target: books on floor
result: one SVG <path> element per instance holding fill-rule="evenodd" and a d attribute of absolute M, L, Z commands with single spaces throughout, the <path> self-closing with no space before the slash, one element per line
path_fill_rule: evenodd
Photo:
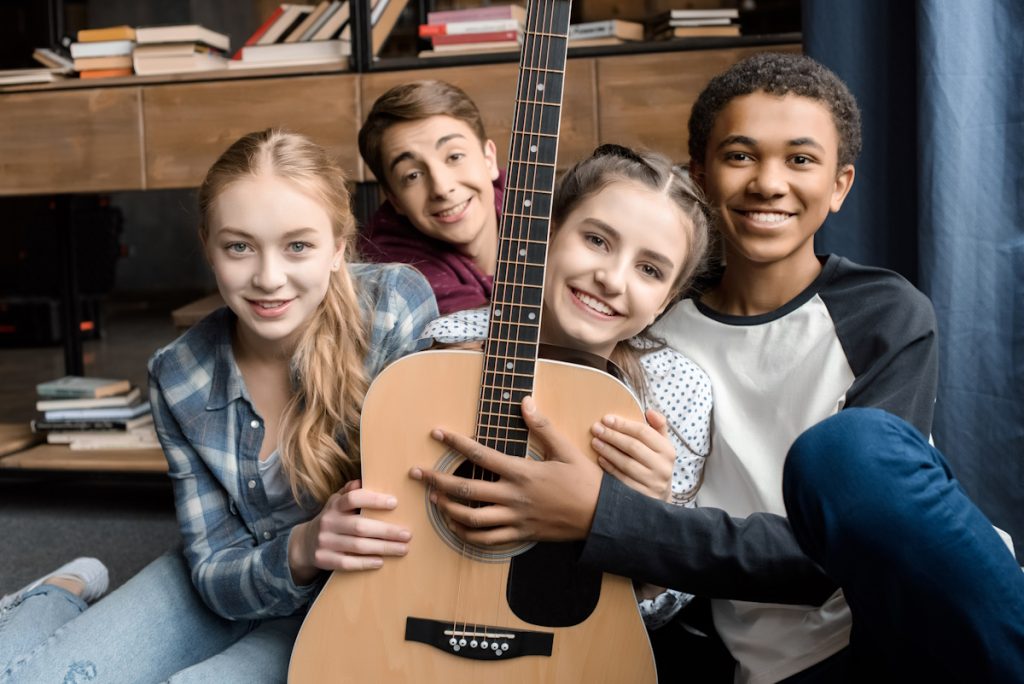
<path fill-rule="evenodd" d="M 430 40 L 432 49 L 420 52 L 419 57 L 429 57 L 496 52 L 518 51 L 522 46 L 525 20 L 525 9 L 519 5 L 508 4 L 458 10 L 428 12 L 427 23 L 419 26 L 418 36 Z"/>
<path fill-rule="evenodd" d="M 351 52 L 349 17 L 350 9 L 348 0 L 323 0 L 315 5 L 299 5 L 286 3 L 279 6 L 232 57 L 228 66 L 233 69 L 256 68 L 318 64 L 330 64 L 345 65 Z"/>
<path fill-rule="evenodd" d="M 131 384 L 128 380 L 68 375 L 58 379 L 37 384 L 36 391 L 40 398 L 96 398 L 109 397 L 130 392 Z"/>
<path fill-rule="evenodd" d="M 43 413 L 41 417 L 31 421 L 30 426 L 33 433 L 44 435 L 49 444 L 68 444 L 71 449 L 109 449 L 158 447 L 150 404 L 143 399 L 139 388 L 131 386 L 130 381 L 76 376 L 67 377 L 37 385 L 38 400 L 35 408 Z"/>

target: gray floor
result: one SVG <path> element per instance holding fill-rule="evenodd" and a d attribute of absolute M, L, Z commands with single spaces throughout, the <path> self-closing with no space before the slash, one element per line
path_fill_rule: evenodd
<path fill-rule="evenodd" d="M 78 555 L 98 556 L 110 569 L 112 587 L 119 585 L 161 553 L 177 545 L 179 536 L 174 516 L 170 485 L 165 476 L 101 476 L 85 473 L 0 473 L 0 594 L 10 592 Z M 142 305 L 108 304 L 105 309 L 103 339 L 85 342 L 86 375 L 127 378 L 146 390 L 146 361 L 151 353 L 177 336 L 167 310 L 152 310 Z M 0 422 L 21 422 L 35 417 L 35 384 L 64 374 L 63 349 L 58 347 L 0 349 Z"/>

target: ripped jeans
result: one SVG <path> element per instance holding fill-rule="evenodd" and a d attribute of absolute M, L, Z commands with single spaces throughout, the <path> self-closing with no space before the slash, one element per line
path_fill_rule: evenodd
<path fill-rule="evenodd" d="M 22 600 L 0 614 L 0 683 L 51 684 L 94 684 L 124 682 L 129 684 L 206 682 L 231 683 L 285 682 L 292 645 L 301 623 L 301 616 L 257 621 L 229 621 L 209 611 L 193 587 L 181 552 L 171 552 L 158 558 L 120 588 L 90 607 L 68 591 L 46 584 L 26 593 Z"/>

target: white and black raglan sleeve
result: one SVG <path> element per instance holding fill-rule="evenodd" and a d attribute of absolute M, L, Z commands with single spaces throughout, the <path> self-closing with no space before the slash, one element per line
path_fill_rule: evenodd
<path fill-rule="evenodd" d="M 883 269 L 860 266 L 842 258 L 835 276 L 820 293 L 831 315 L 855 379 L 847 391 L 844 407 L 870 407 L 879 408 L 902 418 L 926 435 L 931 433 L 938 378 L 938 353 L 937 326 L 933 307 L 929 299 L 898 274 Z"/>

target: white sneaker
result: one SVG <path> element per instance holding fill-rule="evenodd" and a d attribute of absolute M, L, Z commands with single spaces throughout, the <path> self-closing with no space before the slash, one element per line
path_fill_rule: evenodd
<path fill-rule="evenodd" d="M 61 566 L 54 571 L 41 577 L 17 591 L 0 598 L 0 611 L 5 610 L 19 600 L 26 593 L 52 578 L 58 577 L 74 579 L 80 581 L 85 586 L 80 596 L 86 603 L 92 603 L 105 593 L 109 585 L 109 577 L 107 567 L 97 559 L 89 557 L 79 557 Z"/>

